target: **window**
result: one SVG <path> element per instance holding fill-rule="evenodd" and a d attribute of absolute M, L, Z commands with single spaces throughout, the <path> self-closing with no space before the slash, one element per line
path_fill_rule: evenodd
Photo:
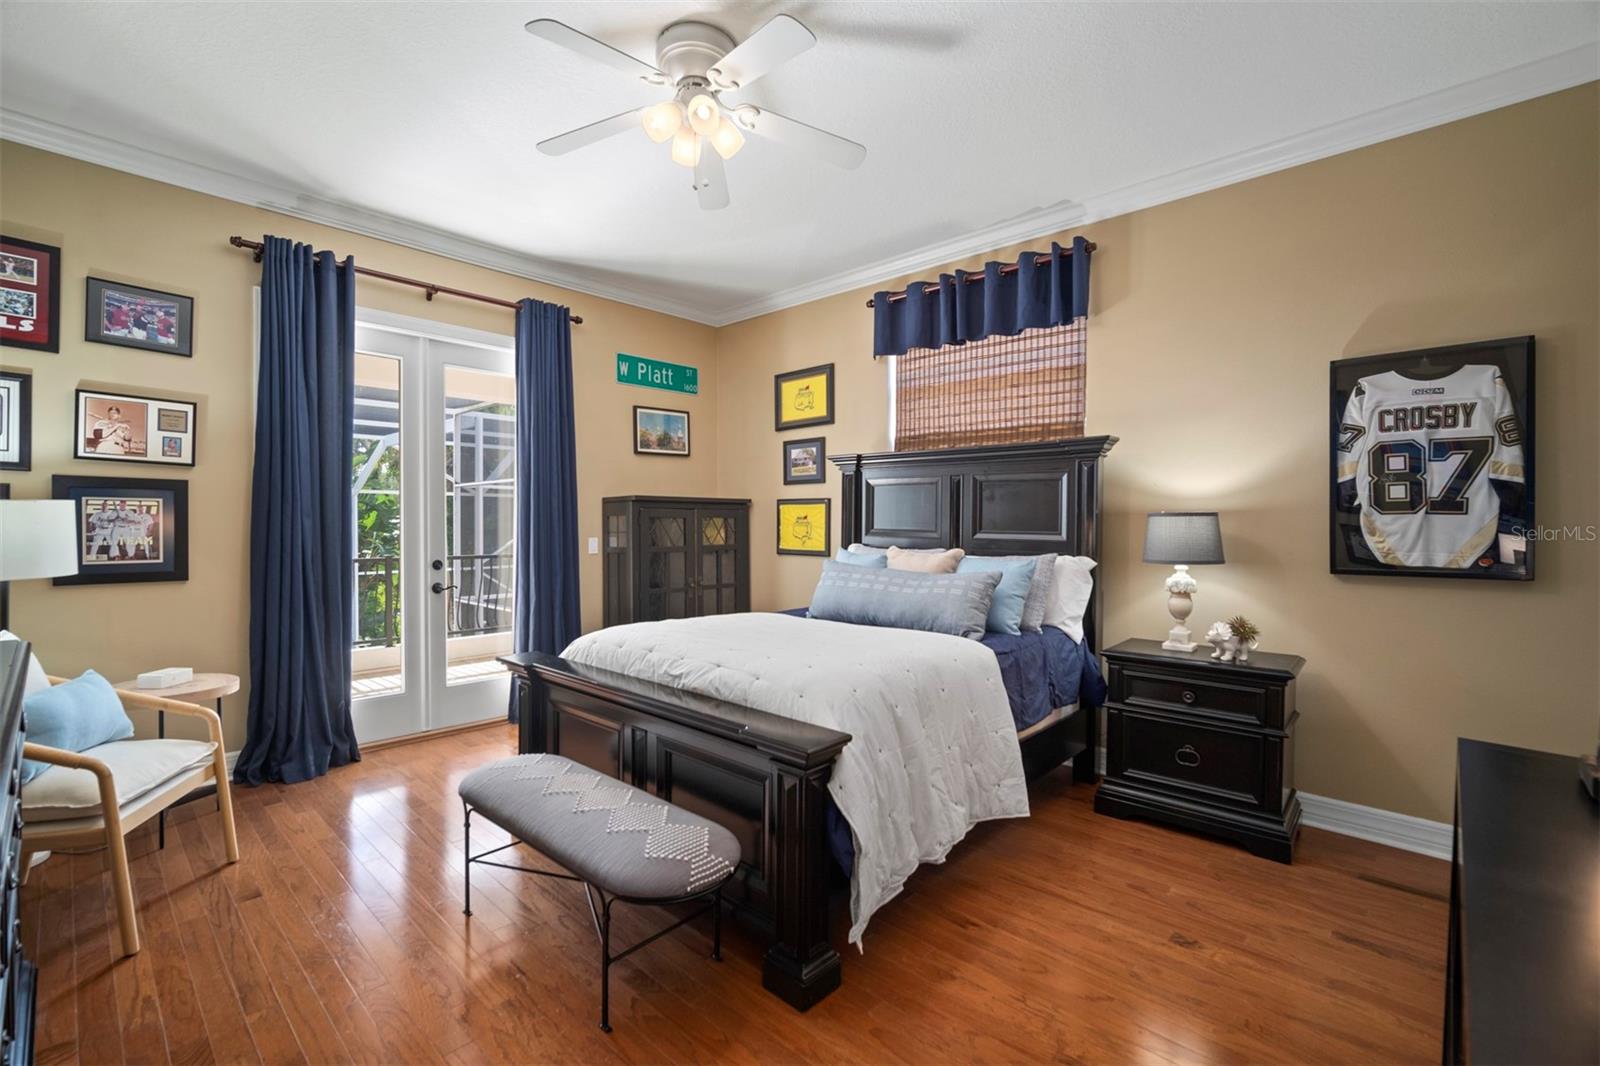
<path fill-rule="evenodd" d="M 1086 365 L 1086 318 L 1078 318 L 1069 325 L 1027 330 L 1015 336 L 998 336 L 937 349 L 914 348 L 895 358 L 890 389 L 893 448 L 904 451 L 1031 442 L 1080 436 L 1084 433 Z"/>

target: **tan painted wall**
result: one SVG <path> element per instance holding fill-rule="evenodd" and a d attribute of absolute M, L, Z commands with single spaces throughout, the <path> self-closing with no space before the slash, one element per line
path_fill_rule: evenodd
<path fill-rule="evenodd" d="M 1582 751 L 1596 742 L 1600 543 L 1542 543 L 1532 585 L 1331 576 L 1327 570 L 1327 403 L 1329 359 L 1528 333 L 1537 335 L 1538 515 L 1544 526 L 1600 524 L 1596 399 L 1600 386 L 1600 190 L 1597 85 L 1588 86 L 1083 228 L 1096 243 L 1089 339 L 1088 432 L 1121 436 L 1108 461 L 1103 575 L 1108 642 L 1165 633 L 1163 568 L 1140 563 L 1144 513 L 1155 509 L 1214 508 L 1222 512 L 1228 565 L 1199 569 L 1198 628 L 1234 612 L 1246 612 L 1263 628 L 1265 648 L 1304 654 L 1297 783 L 1306 791 L 1443 821 L 1450 817 L 1454 740 L 1459 734 L 1549 750 Z M 719 492 L 753 498 L 755 609 L 808 603 L 819 562 L 773 554 L 773 499 L 821 493 L 781 486 L 781 439 L 826 434 L 830 453 L 886 448 L 886 367 L 870 359 L 871 319 L 863 289 L 723 328 L 718 334 Z M 772 374 L 830 360 L 837 365 L 838 423 L 786 435 L 772 431 Z M 837 472 L 831 469 L 827 492 L 838 498 Z"/>
<path fill-rule="evenodd" d="M 530 296 L 567 303 L 586 320 L 573 328 L 581 537 L 599 536 L 600 496 L 642 491 L 709 494 L 715 485 L 714 331 L 695 323 L 502 274 L 4 142 L 0 149 L 0 217 L 5 232 L 63 247 L 62 343 L 59 355 L 0 348 L 0 365 L 34 372 L 32 472 L 0 472 L 18 498 L 48 497 L 52 473 L 187 477 L 190 482 L 190 580 L 186 583 L 56 588 L 41 580 L 13 585 L 12 623 L 33 641 L 48 669 L 71 675 L 91 666 L 114 679 L 170 662 L 248 675 L 248 528 L 252 427 L 252 290 L 261 275 L 248 253 L 227 246 L 228 236 L 275 233 L 355 256 L 357 263 L 508 299 Z M 89 383 L 199 401 L 198 465 L 191 471 L 69 459 L 74 388 Z M 89 274 L 191 295 L 196 299 L 194 358 L 186 359 L 85 342 L 82 338 L 84 279 Z M 419 291 L 364 278 L 357 291 L 360 305 L 509 335 L 514 321 L 511 311 L 446 297 L 427 303 Z M 690 410 L 693 456 L 682 459 L 632 455 L 632 404 L 653 403 Z M 702 395 L 687 397 L 615 384 L 613 356 L 619 350 L 701 366 Z M 599 556 L 582 556 L 583 617 L 587 629 L 601 624 Z M 225 705 L 229 748 L 242 743 L 247 696 L 241 693 Z"/>

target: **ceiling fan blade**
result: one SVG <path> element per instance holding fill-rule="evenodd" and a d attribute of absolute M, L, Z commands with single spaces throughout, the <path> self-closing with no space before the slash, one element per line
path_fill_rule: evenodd
<path fill-rule="evenodd" d="M 856 169 L 864 160 L 868 151 L 865 146 L 769 110 L 746 105 L 736 109 L 735 115 L 741 125 L 758 135 L 800 151 L 811 154 L 844 169 Z"/>
<path fill-rule="evenodd" d="M 715 64 L 708 73 L 715 81 L 727 89 L 743 88 L 816 44 L 816 37 L 802 23 L 790 16 L 781 14 L 769 21 Z"/>
<path fill-rule="evenodd" d="M 630 129 L 641 129 L 642 113 L 649 105 L 626 111 L 539 142 L 535 145 L 539 151 L 548 155 L 563 155 Z"/>
<path fill-rule="evenodd" d="M 702 210 L 719 210 L 728 206 L 730 199 L 723 158 L 708 145 L 703 145 L 699 161 L 694 171 L 694 184 Z"/>
<path fill-rule="evenodd" d="M 658 68 L 553 19 L 537 19 L 524 24 L 526 31 L 533 35 L 562 46 L 588 58 L 622 72 L 658 84 L 667 84 L 670 79 Z"/>

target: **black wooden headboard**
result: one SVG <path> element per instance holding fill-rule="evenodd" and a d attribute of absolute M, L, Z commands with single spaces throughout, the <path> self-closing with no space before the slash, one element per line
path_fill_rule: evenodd
<path fill-rule="evenodd" d="M 1110 435 L 1041 443 L 928 451 L 833 455 L 828 458 L 842 473 L 841 542 L 883 547 L 961 547 L 970 555 L 1065 553 L 1100 559 L 1101 461 L 1118 439 Z M 1085 640 L 1091 650 L 1099 652 L 1102 574 L 1096 569 L 1094 593 L 1085 615 Z"/>

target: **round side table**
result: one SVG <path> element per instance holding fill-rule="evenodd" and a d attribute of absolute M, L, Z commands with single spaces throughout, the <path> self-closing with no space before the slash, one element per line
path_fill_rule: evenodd
<path fill-rule="evenodd" d="M 228 673 L 195 673 L 191 680 L 180 684 L 161 688 L 140 688 L 136 679 L 114 683 L 113 687 L 159 698 L 191 703 L 214 702 L 218 717 L 222 717 L 224 697 L 238 692 L 241 686 L 240 676 Z M 215 784 L 209 784 L 197 789 L 171 805 L 176 806 L 215 794 Z M 164 849 L 166 810 L 162 810 L 158 819 L 159 846 Z M 158 738 L 165 738 L 165 711 L 158 711 Z"/>

